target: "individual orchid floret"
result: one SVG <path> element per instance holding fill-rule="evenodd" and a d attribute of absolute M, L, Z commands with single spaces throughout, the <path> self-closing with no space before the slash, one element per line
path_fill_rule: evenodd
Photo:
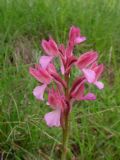
<path fill-rule="evenodd" d="M 98 66 L 94 65 L 96 64 L 96 61 L 98 57 L 98 53 L 94 51 L 91 51 L 87 52 L 81 55 L 75 63 L 75 64 L 84 74 L 84 75 L 89 83 L 93 83 L 100 89 L 101 89 L 105 86 L 101 83 L 103 82 L 98 82 L 97 80 L 100 76 L 103 71 L 103 65 Z"/>
<path fill-rule="evenodd" d="M 92 93 L 88 93 L 85 95 L 84 96 L 85 84 L 86 79 L 83 77 L 79 77 L 81 78 L 77 78 L 73 83 L 73 85 L 71 89 L 70 94 L 71 99 L 78 100 L 76 101 L 85 100 L 95 100 L 96 98 L 96 96 Z"/>
<path fill-rule="evenodd" d="M 74 46 L 83 42 L 87 39 L 85 38 L 87 37 L 81 36 L 80 29 L 74 26 L 73 25 L 70 29 L 69 34 L 69 38 L 67 46 L 65 50 L 65 54 L 67 58 L 68 57 L 72 55 L 73 53 Z"/>
<path fill-rule="evenodd" d="M 89 67 L 92 63 L 96 61 L 98 57 L 98 53 L 94 51 L 91 51 L 87 52 L 81 55 L 78 59 L 75 64 L 84 74 L 88 82 L 91 83 L 95 80 L 95 72 L 93 70 L 89 69 Z"/>
<path fill-rule="evenodd" d="M 62 94 L 62 97 L 59 92 L 53 89 L 51 89 L 50 91 L 49 89 L 48 98 L 48 105 L 51 106 L 52 110 L 53 108 L 53 111 L 46 114 L 44 118 L 48 126 L 50 127 L 54 126 L 59 127 L 61 125 L 60 120 L 62 116 L 63 111 L 64 113 L 65 105 L 66 105 L 65 102 L 65 98 Z"/>
<path fill-rule="evenodd" d="M 35 68 L 30 67 L 29 71 L 31 75 L 41 83 L 43 84 L 34 88 L 36 89 L 33 90 L 33 95 L 39 100 L 43 100 L 44 98 L 43 97 L 45 90 L 47 87 L 47 85 L 51 83 L 52 79 L 51 75 L 44 69 L 42 68 L 38 65 L 36 65 Z"/>
<path fill-rule="evenodd" d="M 40 60 L 39 61 L 39 62 L 43 68 L 46 68 L 50 62 L 51 62 L 53 58 L 59 55 L 59 51 L 56 43 L 51 37 L 48 41 L 44 40 L 42 40 L 42 44 L 41 42 L 42 47 L 47 55 L 48 56 L 41 56 Z"/>
<path fill-rule="evenodd" d="M 51 82 L 52 78 L 48 72 L 46 71 L 48 70 L 46 70 L 39 65 L 35 65 L 35 68 L 30 67 L 29 72 L 32 76 L 40 82 L 45 84 L 49 84 Z"/>
<path fill-rule="evenodd" d="M 64 88 L 65 86 L 66 88 L 66 83 L 60 76 L 57 72 L 55 67 L 51 62 L 46 69 L 43 68 L 39 65 L 35 65 L 35 68 L 30 67 L 29 71 L 32 76 L 36 78 L 34 79 L 36 79 L 43 84 L 43 85 L 35 87 L 35 89 L 33 91 L 34 96 L 38 99 L 41 100 L 45 99 L 43 97 L 45 90 L 49 84 L 53 81 L 55 82 L 58 87 L 58 85 Z"/>
<path fill-rule="evenodd" d="M 75 46 L 73 45 L 78 44 L 83 42 L 87 39 L 85 38 L 87 37 L 81 36 L 80 31 L 80 29 L 74 26 L 73 25 L 70 29 L 69 36 L 69 41 L 70 45 Z"/>

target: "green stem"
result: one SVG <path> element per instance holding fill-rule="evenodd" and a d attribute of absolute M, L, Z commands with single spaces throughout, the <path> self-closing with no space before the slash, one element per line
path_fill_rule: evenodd
<path fill-rule="evenodd" d="M 66 160 L 67 152 L 68 151 L 67 147 L 69 135 L 70 124 L 69 123 L 69 115 L 70 115 L 69 111 L 66 111 L 64 114 L 63 118 L 64 124 L 63 128 L 62 126 L 63 133 L 63 137 L 62 148 L 63 146 L 62 151 L 61 160 Z M 69 103 L 69 75 L 65 75 L 65 78 L 64 76 L 67 86 L 65 89 L 65 95 L 68 102 Z M 70 103 L 69 105 L 68 103 L 68 107 L 70 107 Z"/>
<path fill-rule="evenodd" d="M 62 145 L 63 149 L 62 147 L 62 153 L 61 160 L 66 160 L 67 152 L 68 151 L 67 147 L 69 135 L 69 126 L 70 128 L 69 124 L 70 126 L 69 121 L 69 115 L 68 115 L 65 120 L 65 128 L 63 128 L 63 147 Z"/>

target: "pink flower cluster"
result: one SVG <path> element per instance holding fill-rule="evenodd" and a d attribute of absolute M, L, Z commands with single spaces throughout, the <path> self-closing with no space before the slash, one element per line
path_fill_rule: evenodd
<path fill-rule="evenodd" d="M 47 105 L 50 106 L 53 111 L 46 114 L 44 118 L 48 126 L 53 127 L 51 126 L 55 126 L 57 127 L 62 126 L 64 122 L 63 121 L 65 114 L 68 114 L 71 110 L 72 103 L 75 101 L 88 100 L 95 100 L 96 96 L 92 93 L 90 92 L 86 94 L 84 93 L 85 87 L 85 83 L 92 84 L 94 84 L 97 88 L 101 89 L 105 88 L 103 83 L 99 81 L 100 76 L 103 71 L 103 64 L 98 65 L 97 61 L 98 57 L 98 53 L 95 51 L 89 51 L 77 57 L 73 54 L 73 50 L 75 46 L 76 45 L 81 43 L 85 41 L 86 37 L 82 36 L 79 28 L 72 26 L 70 29 L 69 34 L 69 38 L 66 48 L 63 44 L 57 45 L 55 41 L 51 38 L 47 41 L 48 40 L 42 40 L 42 47 L 46 54 L 45 56 L 41 56 L 39 60 L 39 64 L 35 64 L 35 68 L 30 67 L 29 71 L 32 76 L 37 79 L 40 83 L 40 85 L 36 87 L 33 91 L 34 96 L 39 100 L 44 100 L 44 95 L 45 91 L 48 94 L 47 99 Z M 72 66 L 74 66 L 81 71 L 81 74 L 77 76 L 77 78 L 72 82 L 72 86 L 70 88 L 69 82 Z M 60 63 L 60 68 L 61 74 L 58 73 L 56 68 L 54 64 L 56 59 L 58 59 Z"/>

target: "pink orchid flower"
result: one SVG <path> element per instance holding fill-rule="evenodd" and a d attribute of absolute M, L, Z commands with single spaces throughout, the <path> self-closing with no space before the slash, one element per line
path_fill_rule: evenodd
<path fill-rule="evenodd" d="M 80 56 L 75 64 L 84 74 L 88 82 L 91 83 L 94 81 L 95 77 L 95 72 L 93 70 L 89 69 L 89 66 L 94 62 L 97 60 L 98 56 L 97 52 L 92 51 L 88 51 L 90 52 L 87 52 L 83 54 Z"/>
<path fill-rule="evenodd" d="M 57 72 L 54 65 L 53 64 L 49 64 L 47 68 L 45 69 L 41 67 L 43 66 L 37 65 L 36 64 L 35 68 L 30 67 L 29 71 L 31 75 L 37 79 L 37 80 L 43 84 L 43 85 L 35 87 L 35 89 L 33 91 L 34 96 L 39 100 L 44 100 L 43 96 L 45 91 L 45 90 L 50 83 L 54 80 L 58 85 L 59 83 L 59 87 L 61 84 L 61 87 L 65 87 L 66 85 L 65 81 L 61 79 L 61 78 Z"/>
<path fill-rule="evenodd" d="M 41 42 L 42 47 L 47 55 L 48 56 L 41 56 L 40 60 L 39 61 L 39 62 L 43 68 L 46 68 L 50 62 L 51 62 L 53 58 L 59 55 L 59 51 L 56 43 L 51 37 L 48 41 L 44 40 L 42 40 L 42 44 Z"/>
<path fill-rule="evenodd" d="M 44 119 L 48 126 L 50 127 L 54 126 L 57 127 L 61 126 L 64 130 L 67 122 L 67 118 L 72 109 L 72 105 L 74 101 L 91 100 L 95 100 L 96 96 L 91 91 L 86 94 L 85 89 L 85 84 L 88 83 L 89 85 L 92 84 L 96 85 L 98 89 L 103 89 L 104 86 L 102 82 L 98 81 L 103 71 L 103 64 L 98 65 L 96 62 L 98 58 L 98 53 L 95 51 L 91 51 L 84 53 L 78 57 L 77 58 L 74 54 L 73 56 L 73 50 L 76 45 L 81 43 L 85 41 L 87 39 L 83 36 L 81 36 L 80 29 L 74 26 L 73 25 L 70 29 L 69 34 L 69 39 L 66 47 L 62 44 L 57 45 L 55 41 L 51 38 L 47 41 L 46 40 L 42 40 L 42 47 L 47 55 L 43 56 L 41 56 L 39 60 L 39 64 L 35 66 L 35 68 L 30 67 L 29 71 L 30 73 L 41 85 L 37 86 L 33 91 L 34 96 L 39 100 L 44 100 L 44 93 L 45 91 L 48 95 L 47 99 L 46 97 L 47 103 L 53 111 L 50 112 L 45 115 Z M 78 69 L 81 71 L 81 75 L 77 75 L 77 77 L 74 81 L 70 83 L 70 75 L 73 64 Z M 58 73 L 55 64 L 54 58 L 58 59 L 60 63 L 60 65 L 61 73 Z"/>
<path fill-rule="evenodd" d="M 73 85 L 71 89 L 70 94 L 71 99 L 79 101 L 82 100 L 96 100 L 96 96 L 92 93 L 90 92 L 85 95 L 84 94 L 85 84 L 84 86 L 86 79 L 83 77 L 79 77 L 81 78 L 77 78 L 73 83 Z"/>
<path fill-rule="evenodd" d="M 53 110 L 53 111 L 46 114 L 44 118 L 48 126 L 52 127 L 53 126 L 59 127 L 61 124 L 60 125 L 60 120 L 62 115 L 62 111 L 63 113 L 66 107 L 65 99 L 64 95 L 61 96 L 59 92 L 60 91 L 57 91 L 53 89 L 51 89 L 50 91 L 49 89 L 48 98 L 48 105 L 50 105 Z"/>
<path fill-rule="evenodd" d="M 51 82 L 52 78 L 50 74 L 44 69 L 39 66 L 41 65 L 36 65 L 35 68 L 30 67 L 29 72 L 33 77 L 43 84 L 43 85 L 35 87 L 35 89 L 33 91 L 34 96 L 38 99 L 41 100 L 45 99 L 43 97 L 43 96 L 46 88 L 49 83 Z"/>
<path fill-rule="evenodd" d="M 85 38 L 87 37 L 81 36 L 80 31 L 80 29 L 74 26 L 73 25 L 70 29 L 69 36 L 69 45 L 74 46 L 76 44 L 78 44 L 83 42 L 87 39 Z"/>

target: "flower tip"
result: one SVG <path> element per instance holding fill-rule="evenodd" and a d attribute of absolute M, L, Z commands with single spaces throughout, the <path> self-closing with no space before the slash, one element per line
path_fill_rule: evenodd
<path fill-rule="evenodd" d="M 104 88 L 104 84 L 102 82 L 98 81 L 97 80 L 94 84 L 96 85 L 98 89 L 102 90 Z"/>

